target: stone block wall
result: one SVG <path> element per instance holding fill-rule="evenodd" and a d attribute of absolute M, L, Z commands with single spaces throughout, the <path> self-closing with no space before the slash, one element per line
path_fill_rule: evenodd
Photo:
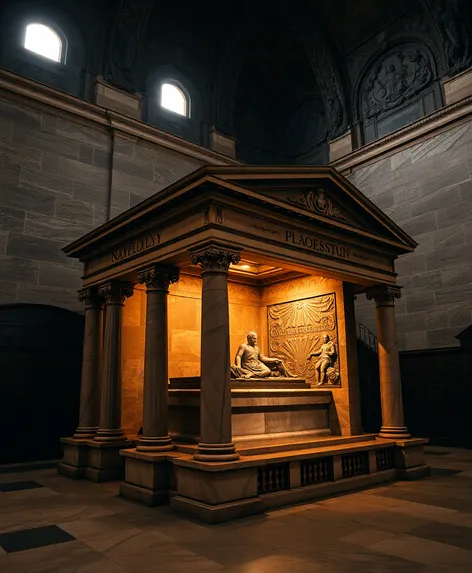
<path fill-rule="evenodd" d="M 402 297 L 396 304 L 400 349 L 405 350 L 458 346 L 455 336 L 472 323 L 472 183 L 471 176 L 472 154 L 472 122 L 468 121 L 403 150 L 346 174 L 350 180 L 401 227 L 419 243 L 415 252 L 400 258 L 396 264 L 399 285 L 403 285 Z M 375 305 L 359 295 L 356 305 L 357 319 L 375 332 Z"/>
<path fill-rule="evenodd" d="M 12 101 L 2 98 L 0 102 L 0 304 L 19 302 L 53 305 L 81 312 L 83 307 L 77 300 L 77 290 L 80 286 L 82 265 L 74 259 L 67 259 L 61 251 L 62 247 L 199 167 L 201 163 L 189 157 L 153 144 L 111 133 L 109 129 L 93 123 L 82 123 L 51 113 L 51 108 L 40 106 L 31 107 L 22 101 Z"/>

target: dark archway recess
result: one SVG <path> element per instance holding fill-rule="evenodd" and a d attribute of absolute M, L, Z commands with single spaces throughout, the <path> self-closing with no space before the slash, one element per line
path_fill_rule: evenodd
<path fill-rule="evenodd" d="M 381 412 L 380 389 L 378 354 L 358 339 L 357 343 L 358 365 L 359 379 L 361 402 L 361 414 L 363 431 L 369 433 L 377 433 L 382 425 Z"/>
<path fill-rule="evenodd" d="M 274 22 L 261 29 L 249 48 L 247 57 L 240 71 L 234 117 L 237 157 L 248 163 L 271 164 L 301 164 L 322 165 L 328 162 L 327 129 L 324 105 L 312 67 L 302 47 L 298 45 L 296 38 L 280 24 Z"/>
<path fill-rule="evenodd" d="M 0 464 L 55 459 L 61 457 L 60 438 L 74 433 L 78 418 L 84 322 L 83 316 L 64 309 L 43 305 L 16 304 L 0 306 L 0 423 L 2 446 L 0 450 Z"/>

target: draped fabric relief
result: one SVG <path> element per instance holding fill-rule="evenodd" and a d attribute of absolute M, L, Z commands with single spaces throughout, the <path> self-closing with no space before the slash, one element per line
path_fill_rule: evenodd
<path fill-rule="evenodd" d="M 307 357 L 313 352 L 318 351 L 323 343 L 322 335 L 327 334 L 338 350 L 337 322 L 336 311 L 336 299 L 334 293 L 270 306 L 268 308 L 269 355 L 283 360 L 289 370 L 311 383 L 316 381 L 315 370 L 316 358 L 307 362 Z M 327 373 L 331 384 L 339 385 L 340 381 L 338 351 Z"/>

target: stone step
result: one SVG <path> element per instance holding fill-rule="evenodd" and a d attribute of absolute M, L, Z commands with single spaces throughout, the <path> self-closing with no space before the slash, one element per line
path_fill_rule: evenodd
<path fill-rule="evenodd" d="M 376 434 L 362 434 L 364 435 L 352 436 L 304 437 L 297 438 L 291 437 L 278 440 L 277 439 L 246 441 L 238 442 L 236 438 L 237 449 L 240 454 L 245 456 L 258 455 L 269 453 L 275 453 L 285 451 L 331 447 L 375 440 Z"/>

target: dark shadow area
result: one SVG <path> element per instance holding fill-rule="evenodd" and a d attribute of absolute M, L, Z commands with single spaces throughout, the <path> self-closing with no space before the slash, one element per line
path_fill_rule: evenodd
<path fill-rule="evenodd" d="M 59 458 L 61 454 L 60 438 L 74 433 L 78 417 L 84 321 L 83 316 L 60 308 L 40 305 L 15 304 L 0 306 L 0 425 L 3 442 L 0 451 L 0 464 Z"/>

